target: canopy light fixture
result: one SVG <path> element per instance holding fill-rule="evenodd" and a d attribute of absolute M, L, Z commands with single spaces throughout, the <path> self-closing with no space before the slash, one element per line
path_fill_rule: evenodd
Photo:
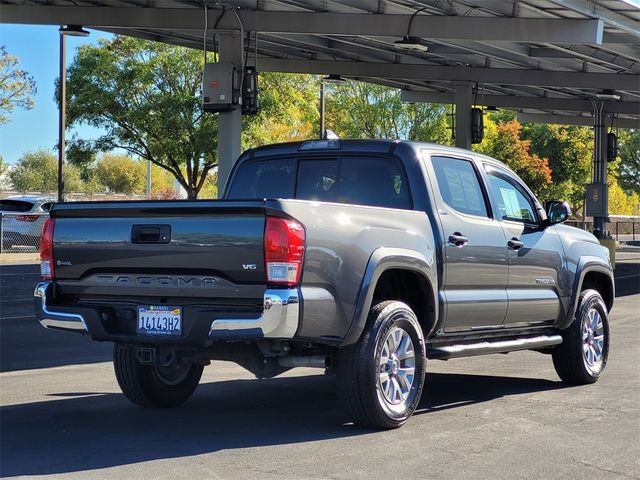
<path fill-rule="evenodd" d="M 596 98 L 600 99 L 601 100 L 620 100 L 621 96 L 614 91 L 614 90 L 609 89 L 605 89 L 595 94 Z"/>
<path fill-rule="evenodd" d="M 85 37 L 89 36 L 90 32 L 84 29 L 79 25 L 64 25 L 59 28 L 59 32 L 61 35 L 65 35 L 77 37 Z"/>
<path fill-rule="evenodd" d="M 418 37 L 406 35 L 400 40 L 394 42 L 394 46 L 397 48 L 410 51 L 427 52 L 428 50 L 428 43 L 422 39 Z"/>
<path fill-rule="evenodd" d="M 342 75 L 336 74 L 331 74 L 326 77 L 323 78 L 322 81 L 328 83 L 342 83 L 346 82 L 346 79 L 341 76 Z"/>

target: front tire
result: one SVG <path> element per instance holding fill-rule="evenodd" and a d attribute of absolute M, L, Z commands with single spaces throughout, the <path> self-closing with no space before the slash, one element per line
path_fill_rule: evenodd
<path fill-rule="evenodd" d="M 400 301 L 384 301 L 374 306 L 369 313 L 366 329 L 358 343 L 342 350 L 339 355 L 337 368 L 338 394 L 350 418 L 355 424 L 366 428 L 383 429 L 397 428 L 403 425 L 414 412 L 420 400 L 425 380 L 426 361 L 425 344 L 421 328 L 417 319 L 410 307 Z"/>
<path fill-rule="evenodd" d="M 177 361 L 174 365 L 166 367 L 158 367 L 140 364 L 136 357 L 135 348 L 125 345 L 115 344 L 113 360 L 116 377 L 121 390 L 130 401 L 141 406 L 154 407 L 171 407 L 180 405 L 190 398 L 198 385 L 204 366 L 184 361 Z"/>
<path fill-rule="evenodd" d="M 596 383 L 607 363 L 609 350 L 609 328 L 607 307 L 598 291 L 588 288 L 581 293 L 579 303 L 574 320 L 570 327 L 563 332 L 563 342 L 554 349 L 552 355 L 554 366 L 558 375 L 564 382 L 578 385 Z"/>

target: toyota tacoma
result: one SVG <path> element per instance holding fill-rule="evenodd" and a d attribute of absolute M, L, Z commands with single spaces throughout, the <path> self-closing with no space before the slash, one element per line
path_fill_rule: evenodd
<path fill-rule="evenodd" d="M 187 401 L 198 385 L 204 367 L 212 360 L 234 361 L 260 378 L 272 377 L 294 367 L 318 367 L 336 373 L 338 394 L 352 422 L 370 428 L 399 428 L 417 408 L 424 386 L 427 361 L 531 349 L 551 356 L 560 379 L 571 384 L 595 383 L 605 367 L 609 348 L 608 314 L 614 301 L 614 284 L 608 252 L 590 233 L 560 224 L 571 214 L 566 202 L 550 202 L 545 209 L 518 176 L 502 163 L 474 152 L 432 144 L 400 141 L 319 140 L 267 146 L 249 150 L 237 160 L 221 200 L 173 201 L 83 202 L 55 204 L 43 229 L 41 248 L 42 281 L 35 289 L 37 319 L 46 327 L 89 335 L 93 340 L 114 342 L 114 373 L 123 392 L 134 403 L 145 406 L 175 406 Z"/>

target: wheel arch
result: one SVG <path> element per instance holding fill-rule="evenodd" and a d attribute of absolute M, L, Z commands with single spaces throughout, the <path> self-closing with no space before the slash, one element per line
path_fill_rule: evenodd
<path fill-rule="evenodd" d="M 373 252 L 367 264 L 350 327 L 340 346 L 345 346 L 357 342 L 365 328 L 369 310 L 379 300 L 395 300 L 402 301 L 410 306 L 418 318 L 426 339 L 437 323 L 438 315 L 435 264 L 420 253 L 412 250 L 396 248 L 381 247 Z M 418 288 L 413 288 L 415 281 Z"/>
<path fill-rule="evenodd" d="M 598 257 L 582 257 L 578 263 L 575 276 L 574 285 L 569 306 L 569 310 L 564 323 L 561 328 L 568 328 L 574 319 L 580 297 L 580 293 L 586 288 L 590 288 L 599 292 L 604 301 L 608 312 L 612 309 L 615 296 L 615 289 L 613 273 L 611 266 Z"/>

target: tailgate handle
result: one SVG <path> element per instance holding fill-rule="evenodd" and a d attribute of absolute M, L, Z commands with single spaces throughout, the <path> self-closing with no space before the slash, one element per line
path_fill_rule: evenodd
<path fill-rule="evenodd" d="M 170 242 L 171 238 L 171 225 L 133 225 L 131 232 L 131 242 L 141 244 L 165 244 Z"/>

